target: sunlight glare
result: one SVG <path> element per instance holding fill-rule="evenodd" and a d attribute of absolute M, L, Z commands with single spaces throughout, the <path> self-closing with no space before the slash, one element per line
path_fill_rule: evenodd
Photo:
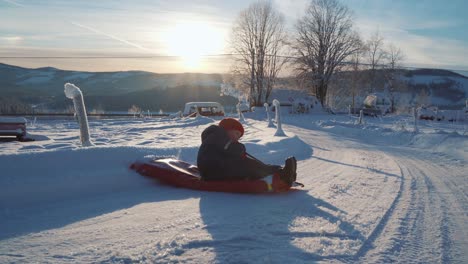
<path fill-rule="evenodd" d="M 168 54 L 172 56 L 179 56 L 182 58 L 184 66 L 189 69 L 197 69 L 201 67 L 201 60 L 204 55 L 218 54 L 223 52 L 224 44 L 224 36 L 220 30 L 206 23 L 184 23 L 178 24 L 171 28 L 166 32 L 165 41 L 167 46 Z"/>

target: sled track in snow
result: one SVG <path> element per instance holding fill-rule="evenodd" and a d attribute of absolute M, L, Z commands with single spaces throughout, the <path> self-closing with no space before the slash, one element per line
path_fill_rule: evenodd
<path fill-rule="evenodd" d="M 468 227 L 468 187 L 466 177 L 466 160 L 457 160 L 447 156 L 422 149 L 407 147 L 369 144 L 351 139 L 347 147 L 358 147 L 364 150 L 361 154 L 368 155 L 374 151 L 395 162 L 399 167 L 401 178 L 399 189 L 394 199 L 386 211 L 354 255 L 308 256 L 318 261 L 335 261 L 349 263 L 387 263 L 391 262 L 404 263 L 466 263 L 467 257 L 468 243 L 466 239 Z M 334 159 L 325 152 L 334 147 L 328 142 L 320 145 L 319 138 L 309 137 L 298 130 L 298 134 L 314 147 L 314 158 L 325 162 Z M 324 173 L 332 174 L 336 167 L 327 168 L 322 164 L 315 164 Z M 343 158 L 339 153 L 337 159 Z"/>
<path fill-rule="evenodd" d="M 360 171 L 366 171 L 371 174 L 384 176 L 384 182 L 388 181 L 390 176 L 396 177 L 400 178 L 393 197 L 379 219 L 373 224 L 374 228 L 368 231 L 365 237 L 359 236 L 345 236 L 340 238 L 339 234 L 324 237 L 353 240 L 359 242 L 360 246 L 351 254 L 319 255 L 308 254 L 304 252 L 302 260 L 331 261 L 336 261 L 350 263 L 354 263 L 364 257 L 373 247 L 374 242 L 378 239 L 392 217 L 396 208 L 400 201 L 405 185 L 405 181 L 402 167 L 389 155 L 376 146 L 368 144 L 363 144 L 354 140 L 346 141 L 340 141 L 337 146 L 333 141 L 329 141 L 329 135 L 318 133 L 314 136 L 309 136 L 300 129 L 294 131 L 304 140 L 314 146 L 314 155 L 311 160 L 318 162 L 313 164 L 321 174 L 330 175 L 339 175 L 343 173 L 343 170 L 352 170 L 351 174 L 359 175 Z M 388 171 L 384 171 L 374 168 L 375 163 L 384 160 L 390 164 L 394 163 L 395 167 L 394 175 Z M 354 159 L 349 157 L 346 148 L 350 148 L 360 159 Z M 323 137 L 328 138 L 324 142 L 317 139 L 324 139 Z M 347 188 L 345 187 L 342 192 L 347 193 Z M 329 167 L 330 161 L 332 165 Z M 362 213 L 366 212 L 363 209 Z M 360 161 L 362 159 L 366 161 Z"/>
<path fill-rule="evenodd" d="M 379 235 L 372 239 L 372 234 L 363 249 L 368 251 L 356 255 L 364 262 L 389 262 L 412 263 L 461 263 L 466 260 L 466 253 L 467 207 L 468 201 L 466 193 L 466 182 L 464 178 L 464 163 L 447 165 L 446 164 L 454 163 L 444 157 L 414 149 L 390 149 L 386 152 L 393 153 L 395 159 L 400 165 L 403 177 L 402 190 L 395 205 L 384 225 L 379 224 L 377 228 Z M 374 243 L 374 249 L 369 245 Z"/>
<path fill-rule="evenodd" d="M 405 177 L 401 168 L 400 166 L 400 170 L 402 177 L 400 185 L 400 188 L 394 200 L 391 205 L 373 231 L 369 236 L 367 240 L 363 242 L 363 244 L 360 249 L 356 254 L 353 259 L 356 260 L 362 257 L 363 256 L 371 249 L 372 245 L 375 241 L 381 234 L 393 213 L 395 209 L 395 208 L 399 202 L 402 194 L 405 182 Z"/>

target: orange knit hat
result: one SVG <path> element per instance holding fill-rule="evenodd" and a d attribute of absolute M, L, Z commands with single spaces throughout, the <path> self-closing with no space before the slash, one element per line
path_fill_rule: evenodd
<path fill-rule="evenodd" d="M 231 118 L 225 118 L 220 121 L 219 126 L 226 130 L 226 131 L 231 130 L 236 130 L 240 132 L 241 132 L 241 138 L 244 133 L 244 129 L 242 125 L 238 120 Z"/>

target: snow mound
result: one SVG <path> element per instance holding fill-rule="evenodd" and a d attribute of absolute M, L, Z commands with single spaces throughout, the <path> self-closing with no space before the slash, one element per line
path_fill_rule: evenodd
<path fill-rule="evenodd" d="M 322 120 L 316 121 L 315 124 L 322 129 L 338 134 L 361 139 L 365 138 L 367 142 L 385 145 L 398 145 L 409 146 L 432 151 L 438 153 L 451 156 L 453 158 L 463 160 L 467 160 L 468 156 L 466 152 L 468 148 L 468 136 L 456 131 L 449 132 L 441 129 L 422 129 L 426 131 L 414 133 L 414 122 L 406 119 L 401 119 L 394 122 L 390 127 L 381 125 L 371 124 L 360 125 L 356 124 L 352 121 Z"/>
<path fill-rule="evenodd" d="M 0 178 L 0 208 L 16 208 L 27 207 L 71 199 L 135 188 L 148 184 L 143 178 L 139 177 L 128 169 L 131 163 L 138 158 L 148 154 L 169 155 L 176 155 L 178 151 L 163 149 L 159 150 L 129 147 L 99 148 L 90 148 L 29 153 L 14 155 L 2 156 L 1 164 L 3 177 Z M 192 155 L 195 150 L 191 149 Z M 53 166 L 49 165 L 53 162 Z"/>
<path fill-rule="evenodd" d="M 409 145 L 423 149 L 431 150 L 432 152 L 436 152 L 441 154 L 448 155 L 456 159 L 464 160 L 468 160 L 468 136 L 460 134 L 456 132 L 449 133 L 440 131 L 438 133 L 416 134 L 412 139 Z"/>

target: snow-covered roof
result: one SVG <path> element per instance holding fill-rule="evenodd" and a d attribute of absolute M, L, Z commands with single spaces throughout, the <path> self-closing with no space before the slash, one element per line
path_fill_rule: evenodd
<path fill-rule="evenodd" d="M 0 124 L 9 123 L 23 123 L 23 124 L 27 122 L 27 120 L 25 118 L 21 117 L 0 117 Z"/>
<path fill-rule="evenodd" d="M 222 105 L 220 103 L 216 102 L 189 102 L 184 105 L 186 106 L 218 106 L 216 107 L 220 106 L 222 107 Z"/>

